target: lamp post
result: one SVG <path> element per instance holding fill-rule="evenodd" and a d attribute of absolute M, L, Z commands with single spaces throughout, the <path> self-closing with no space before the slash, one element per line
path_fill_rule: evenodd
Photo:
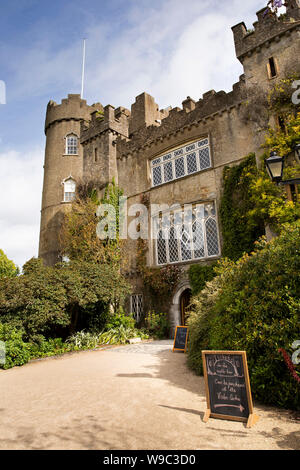
<path fill-rule="evenodd" d="M 283 175 L 284 163 L 284 157 L 278 156 L 276 151 L 272 151 L 269 158 L 266 161 L 266 168 L 270 177 L 272 181 L 276 182 L 276 184 L 287 185 L 296 184 L 294 185 L 300 184 L 300 178 L 296 178 L 288 180 L 282 180 Z M 300 144 L 296 144 L 295 151 L 300 158 Z"/>
<path fill-rule="evenodd" d="M 272 181 L 277 183 L 278 185 L 282 180 L 284 164 L 284 158 L 280 156 L 277 155 L 276 151 L 272 151 L 269 158 L 266 161 L 266 168 L 270 177 Z"/>

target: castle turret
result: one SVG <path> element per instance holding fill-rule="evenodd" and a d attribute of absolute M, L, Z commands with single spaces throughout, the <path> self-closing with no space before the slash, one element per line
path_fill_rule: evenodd
<path fill-rule="evenodd" d="M 248 98 L 248 108 L 252 118 L 248 121 L 252 128 L 255 148 L 262 149 L 256 153 L 259 165 L 259 155 L 264 150 L 260 147 L 264 144 L 266 128 L 280 123 L 281 117 L 274 112 L 271 116 L 268 110 L 268 95 L 278 81 L 288 77 L 295 73 L 300 74 L 298 55 L 300 39 L 299 35 L 300 27 L 300 0 L 286 0 L 285 4 L 286 8 L 285 14 L 279 16 L 265 7 L 257 12 L 257 21 L 253 23 L 253 29 L 248 30 L 244 21 L 232 27 L 237 57 L 244 67 L 245 84 Z"/>
<path fill-rule="evenodd" d="M 46 143 L 44 169 L 44 177 L 42 201 L 39 255 L 44 261 L 46 265 L 54 265 L 59 259 L 60 250 L 59 241 L 59 234 L 63 217 L 73 198 L 77 181 L 83 177 L 83 153 L 80 141 L 80 122 L 91 119 L 91 114 L 97 109 L 102 109 L 100 104 L 89 106 L 77 94 L 69 94 L 67 99 L 63 99 L 60 105 L 50 100 L 47 108 L 45 125 Z"/>
<path fill-rule="evenodd" d="M 270 11 L 266 13 L 266 7 L 256 12 L 257 20 L 253 25 L 253 29 L 247 30 L 245 23 L 242 22 L 232 27 L 237 57 L 243 65 L 245 74 L 246 84 L 248 87 L 255 86 L 259 83 L 260 87 L 268 88 L 273 83 L 272 80 L 285 75 L 288 71 L 297 70 L 298 64 L 299 33 L 300 29 L 300 4 L 299 0 L 286 0 L 286 13 L 278 17 L 276 14 Z"/>

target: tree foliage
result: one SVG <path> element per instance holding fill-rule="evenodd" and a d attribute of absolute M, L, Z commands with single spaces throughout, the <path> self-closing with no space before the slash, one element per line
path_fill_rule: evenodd
<path fill-rule="evenodd" d="M 5 277 L 9 277 L 9 278 L 17 276 L 19 271 L 15 264 L 14 265 L 13 261 L 9 260 L 3 251 L 3 250 L 0 249 L 0 279 Z"/>
<path fill-rule="evenodd" d="M 5 279 L 0 280 L 0 321 L 24 328 L 27 336 L 32 338 L 36 335 L 55 336 L 65 337 L 79 328 L 91 327 L 100 328 L 105 324 L 106 315 L 111 304 L 116 307 L 122 304 L 129 291 L 128 284 L 120 274 L 118 267 L 78 260 L 74 260 L 67 263 L 60 263 L 53 267 L 45 267 L 41 260 L 32 259 L 24 265 L 24 274 L 7 282 Z"/>
<path fill-rule="evenodd" d="M 189 319 L 190 332 L 189 355 L 189 365 L 198 372 L 202 371 L 200 351 L 204 349 L 221 350 L 246 350 L 252 389 L 254 397 L 265 403 L 298 409 L 300 401 L 298 385 L 290 374 L 279 351 L 282 348 L 292 354 L 291 344 L 299 337 L 300 295 L 300 222 L 287 226 L 280 236 L 267 243 L 263 240 L 257 243 L 255 251 L 249 255 L 245 255 L 238 261 L 223 260 L 218 267 L 218 274 L 194 299 L 194 307 Z"/>
<path fill-rule="evenodd" d="M 79 260 L 94 263 L 100 263 L 118 265 L 124 260 L 123 244 L 119 236 L 119 200 L 123 193 L 113 181 L 111 184 L 107 185 L 103 198 L 99 200 L 97 191 L 90 188 L 88 192 L 81 191 L 82 197 L 78 196 L 72 204 L 71 209 L 66 215 L 61 232 L 61 254 L 67 257 L 71 260 Z M 97 216 L 97 212 L 101 204 L 110 204 L 114 209 L 116 216 L 116 238 L 101 240 L 97 235 L 97 226 L 105 216 Z"/>

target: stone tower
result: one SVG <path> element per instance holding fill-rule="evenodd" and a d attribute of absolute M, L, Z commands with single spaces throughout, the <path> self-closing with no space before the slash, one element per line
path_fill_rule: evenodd
<path fill-rule="evenodd" d="M 50 100 L 47 108 L 45 126 L 46 142 L 44 168 L 44 176 L 42 200 L 39 255 L 44 261 L 46 265 L 54 265 L 59 259 L 59 233 L 64 212 L 66 211 L 72 198 L 76 183 L 83 175 L 83 151 L 80 142 L 80 125 L 82 121 L 90 121 L 92 112 L 103 109 L 100 103 L 90 106 L 76 94 L 69 94 L 67 99 L 63 99 L 60 105 Z"/>
<path fill-rule="evenodd" d="M 298 58 L 300 31 L 300 0 L 286 0 L 286 14 L 280 17 L 273 13 L 266 14 L 266 7 L 256 12 L 257 20 L 253 24 L 253 29 L 248 30 L 244 21 L 232 27 L 237 59 L 243 64 L 248 101 L 253 112 L 250 124 L 253 132 L 255 148 L 259 149 L 264 141 L 265 130 L 269 125 L 273 126 L 278 124 L 279 116 L 268 116 L 266 112 L 268 93 L 277 81 L 290 75 L 294 72 L 299 73 L 300 67 Z"/>

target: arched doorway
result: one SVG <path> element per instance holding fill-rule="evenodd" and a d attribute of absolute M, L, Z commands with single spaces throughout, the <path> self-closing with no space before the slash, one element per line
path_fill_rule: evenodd
<path fill-rule="evenodd" d="M 188 317 L 189 317 L 191 298 L 191 289 L 188 288 L 183 291 L 180 297 L 180 307 L 181 321 L 181 325 L 184 326 L 186 325 Z"/>
<path fill-rule="evenodd" d="M 186 291 L 191 291 L 191 287 L 188 279 L 185 276 L 180 282 L 177 287 L 175 294 L 174 294 L 172 303 L 170 307 L 169 315 L 170 327 L 171 325 L 170 332 L 170 338 L 174 338 L 176 327 L 182 325 L 181 310 L 181 300 L 182 294 Z"/>

